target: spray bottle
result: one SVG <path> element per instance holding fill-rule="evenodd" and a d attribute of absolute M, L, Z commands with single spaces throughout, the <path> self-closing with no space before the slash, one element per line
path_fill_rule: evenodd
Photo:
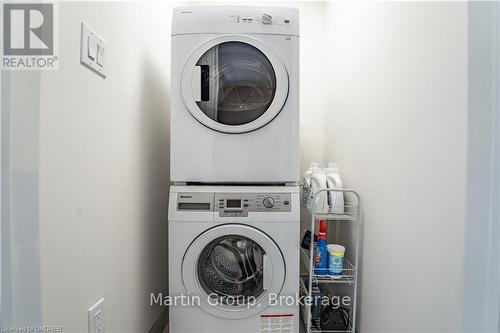
<path fill-rule="evenodd" d="M 317 275 L 328 275 L 328 265 L 327 236 L 326 232 L 327 228 L 326 225 L 326 221 L 320 219 L 319 226 L 318 239 L 315 245 L 314 258 L 314 273 Z"/>

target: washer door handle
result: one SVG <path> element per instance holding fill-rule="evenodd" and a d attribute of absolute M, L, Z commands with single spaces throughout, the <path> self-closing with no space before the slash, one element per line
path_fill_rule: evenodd
<path fill-rule="evenodd" d="M 271 262 L 269 257 L 266 253 L 263 256 L 263 289 L 265 290 L 269 290 L 272 280 L 272 273 Z"/>

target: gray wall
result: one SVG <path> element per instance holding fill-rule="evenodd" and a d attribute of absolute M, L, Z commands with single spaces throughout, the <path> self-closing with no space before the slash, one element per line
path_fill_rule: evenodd
<path fill-rule="evenodd" d="M 469 91 L 467 188 L 464 261 L 465 279 L 464 284 L 463 325 L 466 332 L 499 332 L 500 286 L 500 261 L 499 250 L 500 230 L 499 226 L 500 218 L 499 214 L 500 200 L 499 194 L 500 184 L 499 170 L 500 134 L 499 118 L 500 114 L 499 94 L 500 72 L 498 64 L 500 54 L 499 11 L 500 6 L 494 2 L 470 2 L 468 6 L 469 29 L 468 33 L 469 53 Z"/>
<path fill-rule="evenodd" d="M 1 218 L 1 320 L 2 326 L 16 326 L 35 325 L 42 323 L 41 302 L 39 216 L 39 167 L 38 163 L 39 153 L 38 138 L 40 102 L 40 72 L 20 71 L 18 72 L 2 72 L 1 155 L 2 203 Z"/>

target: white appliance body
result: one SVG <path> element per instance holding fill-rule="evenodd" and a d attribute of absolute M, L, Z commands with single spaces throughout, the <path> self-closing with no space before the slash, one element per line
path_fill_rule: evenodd
<path fill-rule="evenodd" d="M 297 183 L 299 178 L 299 19 L 297 9 L 280 8 L 202 6 L 174 9 L 172 26 L 171 127 L 171 180 L 175 182 L 228 183 Z"/>
<path fill-rule="evenodd" d="M 198 186 L 172 186 L 170 191 L 169 214 L 169 294 L 171 299 L 191 295 L 190 301 L 170 305 L 169 326 L 171 333 L 206 332 L 259 332 L 265 328 L 280 328 L 277 332 L 288 333 L 299 331 L 297 295 L 299 287 L 299 187 Z M 218 266 L 227 263 L 227 268 Z M 240 252 L 234 249 L 240 245 Z M 240 283 L 228 281 L 245 281 Z"/>

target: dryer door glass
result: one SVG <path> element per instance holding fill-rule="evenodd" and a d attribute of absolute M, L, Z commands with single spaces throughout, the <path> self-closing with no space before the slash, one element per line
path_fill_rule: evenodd
<path fill-rule="evenodd" d="M 264 292 L 264 261 L 265 253 L 260 245 L 248 238 L 240 235 L 226 235 L 218 238 L 209 243 L 202 251 L 198 260 L 198 279 L 205 292 L 212 298 L 220 304 L 233 305 L 241 305 L 247 303 L 251 297 L 255 299 Z"/>
<path fill-rule="evenodd" d="M 273 101 L 276 91 L 276 74 L 270 61 L 259 49 L 249 44 L 242 42 L 231 41 L 218 44 L 207 50 L 196 63 L 200 70 L 201 80 L 201 87 L 200 100 L 195 102 L 206 116 L 221 124 L 228 125 L 242 125 L 256 120 L 266 112 Z"/>

